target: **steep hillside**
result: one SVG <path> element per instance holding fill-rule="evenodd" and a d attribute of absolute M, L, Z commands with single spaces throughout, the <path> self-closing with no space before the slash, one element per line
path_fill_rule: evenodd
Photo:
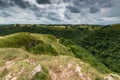
<path fill-rule="evenodd" d="M 114 80 L 118 80 L 120 79 L 118 75 L 114 74 L 103 74 L 98 71 L 90 66 L 90 65 L 78 59 L 72 58 L 74 57 L 66 56 L 56 56 L 41 55 L 37 55 L 31 54 L 21 49 L 13 48 L 7 48 L 5 49 L 0 49 L 0 80 L 80 80 L 109 80 L 113 79 Z"/>
<path fill-rule="evenodd" d="M 112 25 L 108 25 L 105 29 L 105 30 L 109 30 L 120 31 L 120 24 L 114 24 Z"/>
<path fill-rule="evenodd" d="M 87 35 L 85 34 L 91 34 L 92 31 L 88 30 L 90 29 L 84 26 L 84 29 L 83 26 L 78 26 L 74 25 L 76 26 L 68 25 L 55 26 L 51 25 L 10 25 L 5 27 L 0 27 L 0 36 L 3 36 L 19 32 L 29 32 L 34 33 L 47 34 L 51 34 L 57 37 L 57 38 L 61 38 L 61 37 L 69 39 L 71 39 L 74 43 L 75 41 L 78 45 L 80 43 L 82 38 L 85 38 L 83 37 Z"/>
<path fill-rule="evenodd" d="M 48 34 L 44 35 L 37 34 L 25 33 L 15 33 L 17 34 L 10 35 L 3 37 L 0 38 L 0 47 L 3 48 L 7 48 L 11 47 L 16 48 L 22 48 L 32 53 L 37 54 L 48 54 L 49 52 L 49 55 L 55 55 L 53 56 L 58 55 L 62 55 L 60 54 L 65 55 L 69 55 L 73 56 L 72 51 L 68 48 L 60 44 L 55 37 L 51 35 L 46 35 Z"/>
<path fill-rule="evenodd" d="M 74 44 L 71 40 L 63 39 L 58 39 L 55 37 L 51 35 L 46 34 L 42 34 L 24 33 L 17 33 L 15 34 L 9 35 L 0 37 L 0 79 L 7 80 L 71 80 L 79 80 L 77 79 L 86 80 L 104 80 L 111 79 L 118 80 L 120 79 L 119 76 L 113 73 L 93 56 L 87 51 L 83 48 Z"/>
<path fill-rule="evenodd" d="M 83 43 L 79 45 L 81 45 L 88 50 L 99 60 L 109 68 L 113 71 L 120 73 L 120 25 L 118 24 L 114 25 L 108 26 L 99 30 L 98 30 L 91 34 L 85 37 L 84 38 L 81 43 Z"/>
<path fill-rule="evenodd" d="M 120 73 L 120 62 L 119 58 L 120 58 L 119 54 L 120 50 L 120 28 L 119 24 L 110 25 L 103 27 L 104 26 L 94 25 L 61 25 L 57 26 L 53 25 L 22 25 L 16 24 L 18 25 L 9 25 L 2 27 L 0 27 L 0 34 L 1 36 L 13 33 L 20 32 L 27 32 L 38 33 L 47 34 L 51 34 L 58 38 L 63 38 L 72 40 L 73 43 L 83 47 L 87 50 L 94 56 L 101 62 L 110 69 L 115 72 Z M 47 52 L 45 51 L 50 51 L 52 52 L 52 55 L 61 54 L 66 54 L 69 50 L 64 52 L 64 47 L 63 50 L 59 49 L 61 47 L 59 43 L 59 45 L 57 49 L 53 49 L 57 47 L 53 47 L 58 45 L 58 44 L 51 45 L 49 44 L 46 45 L 46 42 L 38 39 L 32 40 L 31 39 L 33 39 L 33 35 L 32 38 L 30 38 L 31 43 L 23 46 L 22 47 L 27 49 L 27 51 L 34 53 L 39 53 L 40 55 L 40 50 L 38 50 L 41 45 L 38 44 L 38 43 L 44 44 L 42 46 L 48 46 L 44 48 L 41 53 L 42 53 L 46 54 Z M 34 45 L 37 44 L 36 48 Z M 34 47 L 31 47 L 31 45 L 34 46 Z M 47 48 L 50 47 L 51 47 L 51 49 Z M 40 37 L 35 37 L 38 38 Z M 71 52 L 70 53 L 72 56 Z M 49 53 L 50 54 L 51 56 L 51 53 Z M 59 53 L 56 53 L 57 52 Z"/>
<path fill-rule="evenodd" d="M 8 35 L 4 37 L 1 37 L 0 40 L 0 48 L 21 48 L 25 50 L 34 54 L 43 55 L 50 55 L 54 56 L 61 55 L 66 55 L 75 57 L 83 59 L 83 60 L 88 62 L 89 63 L 95 68 L 102 72 L 109 72 L 109 70 L 92 56 L 86 51 L 82 48 L 76 45 L 71 41 L 74 44 L 70 44 L 70 42 L 65 39 L 60 39 L 60 40 L 53 36 L 48 34 L 40 34 L 24 33 L 15 33 L 17 34 Z M 65 41 L 69 43 L 69 45 L 65 45 Z"/>

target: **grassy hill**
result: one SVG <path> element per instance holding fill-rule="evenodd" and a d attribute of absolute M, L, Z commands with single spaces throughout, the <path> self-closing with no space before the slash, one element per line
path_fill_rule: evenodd
<path fill-rule="evenodd" d="M 68 41 L 65 39 L 63 40 L 60 39 L 60 40 L 55 37 L 51 35 L 45 34 L 40 34 L 24 33 L 17 33 L 15 34 L 10 35 L 3 37 L 1 37 L 0 42 L 0 48 L 21 48 L 25 50 L 34 54 L 43 55 L 43 54 L 46 55 L 53 55 L 51 56 L 63 55 L 74 56 L 72 57 L 77 56 L 75 57 L 80 58 L 89 63 L 97 69 L 102 72 L 109 72 L 109 70 L 101 63 L 87 52 L 81 47 L 78 46 L 74 44 L 71 44 L 68 42 L 70 44 L 66 46 L 64 43 L 60 43 L 63 42 L 67 41 L 66 42 Z M 98 65 L 98 67 L 96 66 L 94 65 Z M 72 40 L 71 42 L 73 43 Z"/>
<path fill-rule="evenodd" d="M 118 24 L 113 24 L 115 25 L 111 25 L 96 31 L 93 33 L 87 36 L 83 39 L 81 43 L 82 43 L 81 45 L 88 50 L 98 59 L 109 68 L 113 71 L 120 73 L 120 25 Z"/>
<path fill-rule="evenodd" d="M 115 24 L 111 25 L 108 25 L 106 29 L 105 27 L 105 30 L 109 30 L 120 31 L 120 24 Z"/>
<path fill-rule="evenodd" d="M 53 35 L 46 34 L 42 34 L 24 33 L 15 33 L 17 34 L 13 34 L 5 36 L 0 37 L 0 79 L 14 79 L 16 78 L 18 80 L 39 80 L 39 79 L 43 80 L 47 80 L 51 79 L 54 80 L 54 78 L 59 79 L 66 79 L 64 80 L 73 79 L 82 79 L 103 80 L 104 78 L 108 78 L 112 72 L 93 56 L 87 51 L 83 48 L 77 45 L 70 40 L 64 39 L 59 39 L 53 36 Z M 114 79 L 119 79 L 113 72 L 112 77 Z M 88 69 L 89 67 L 89 71 Z"/>
<path fill-rule="evenodd" d="M 120 25 L 118 24 L 110 25 L 103 27 L 105 26 L 95 25 L 20 25 L 16 24 L 18 25 L 9 25 L 2 27 L 0 27 L 0 47 L 3 48 L 7 48 L 11 47 L 16 48 L 22 48 L 22 49 L 34 54 L 39 55 L 52 55 L 56 56 L 61 55 L 69 55 L 81 59 L 87 63 L 91 64 L 93 68 L 94 68 L 102 73 L 110 72 L 109 68 L 110 69 L 115 72 L 120 73 L 120 59 L 119 61 L 120 57 Z M 18 33 L 16 32 L 27 32 L 25 33 Z M 12 34 L 15 33 L 16 33 L 18 34 Z M 31 33 L 26 33 L 29 32 Z M 8 35 L 11 34 L 13 35 Z"/>
<path fill-rule="evenodd" d="M 68 48 L 60 44 L 54 36 L 45 34 L 43 35 L 38 34 L 24 33 L 15 33 L 17 34 L 10 35 L 3 37 L 0 38 L 0 47 L 3 48 L 10 48 L 8 47 L 17 48 L 22 48 L 32 53 L 39 54 L 48 54 L 49 52 L 49 55 L 55 55 L 53 56 L 58 55 L 62 55 L 60 54 L 64 55 L 67 54 L 72 56 L 73 55 L 71 50 Z"/>
<path fill-rule="evenodd" d="M 87 79 L 98 80 L 103 80 L 105 77 L 106 79 L 112 74 L 103 74 L 98 71 L 90 66 L 89 64 L 84 62 L 79 59 L 75 59 L 74 57 L 66 56 L 57 56 L 39 55 L 40 56 L 32 54 L 31 54 L 21 49 L 13 48 L 8 48 L 4 49 L 0 49 L 0 80 L 5 79 L 12 80 L 10 79 L 23 80 L 53 80 L 55 79 L 60 80 L 58 79 L 65 80 L 71 79 L 74 80 L 79 79 L 83 80 L 81 79 L 89 80 Z M 111 77 L 115 80 L 119 80 L 120 79 L 115 76 Z"/>

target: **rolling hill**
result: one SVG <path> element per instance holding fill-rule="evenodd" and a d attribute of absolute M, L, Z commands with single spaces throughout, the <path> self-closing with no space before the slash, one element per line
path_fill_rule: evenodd
<path fill-rule="evenodd" d="M 17 33 L 5 36 L 0 37 L 0 79 L 9 80 L 70 80 L 68 79 L 75 80 L 79 80 L 77 79 L 86 80 L 105 80 L 109 79 L 118 80 L 120 79 L 118 75 L 111 71 L 105 66 L 95 58 L 89 52 L 83 48 L 77 45 L 73 42 L 71 40 L 63 39 L 56 38 L 55 36 L 47 34 L 40 34 L 28 33 L 24 32 L 26 33 Z"/>
<path fill-rule="evenodd" d="M 56 72 L 57 69 L 59 71 L 58 66 L 61 67 L 63 60 L 65 59 L 64 69 L 62 70 L 67 70 L 65 65 L 72 65 L 66 62 L 68 61 L 78 64 L 81 62 L 85 63 L 83 68 L 83 70 L 87 72 L 84 74 L 84 78 L 83 80 L 109 80 L 114 77 L 114 80 L 119 80 L 118 75 L 115 75 L 120 73 L 120 59 L 120 30 L 120 26 L 119 24 L 115 24 L 106 26 L 92 25 L 42 25 L 22 25 L 16 24 L 18 25 L 6 25 L 0 27 L 0 51 L 1 55 L 0 63 L 0 68 L 2 71 L 0 74 L 0 78 L 2 79 L 6 77 L 6 76 L 15 72 L 12 68 L 8 69 L 4 66 L 8 63 L 12 64 L 11 60 L 15 61 L 16 63 L 18 58 L 21 58 L 19 61 L 24 62 L 21 60 L 27 59 L 27 62 L 31 64 L 32 61 L 34 64 L 34 60 L 32 60 L 34 57 L 36 62 L 40 62 L 41 63 L 37 64 L 32 68 L 34 73 L 34 69 L 39 68 L 40 71 L 42 69 L 39 67 L 43 67 L 42 75 L 41 73 L 39 74 L 37 73 L 33 78 L 29 78 L 33 80 L 39 80 L 34 78 L 41 78 L 41 80 L 48 80 L 52 78 L 52 80 L 54 80 L 53 78 L 59 79 L 58 77 L 59 73 L 63 76 L 62 74 L 64 74 L 61 69 L 59 70 L 61 71 Z M 26 80 L 28 76 L 29 72 L 27 72 L 21 76 L 24 76 L 22 77 L 18 74 L 17 80 Z M 49 69 L 51 66 L 54 67 L 52 70 L 56 69 L 54 73 L 52 71 L 53 75 L 49 74 L 52 72 Z M 94 77 L 89 76 L 89 79 L 85 77 L 89 75 L 88 73 L 93 74 L 94 74 Z M 78 79 L 78 76 L 72 75 L 75 76 L 71 79 L 73 80 Z M 86 69 L 90 68 L 95 70 L 92 72 L 88 72 L 90 71 Z M 56 64 L 57 62 L 53 63 L 57 65 L 53 66 L 52 62 L 55 62 L 53 61 L 58 61 L 59 64 Z M 19 69 L 23 70 L 22 69 L 19 64 Z M 6 56 L 6 59 L 1 57 Z M 19 55 L 20 53 L 22 57 L 22 59 Z M 85 65 L 85 64 L 89 65 L 89 67 Z M 42 60 L 44 63 L 41 64 Z M 44 64 L 47 62 L 49 64 Z M 72 77 L 68 76 L 70 80 L 70 78 Z M 12 65 L 13 67 L 16 65 Z M 66 73 L 66 77 L 68 73 Z M 30 71 L 31 69 L 27 70 Z M 27 65 L 26 62 L 25 65 Z M 81 67 L 80 64 L 79 67 Z M 74 72 L 74 70 L 71 71 Z M 113 73 L 116 72 L 116 74 Z M 30 56 L 30 61 L 29 59 Z M 43 60 L 40 59 L 42 58 Z M 77 62 L 75 61 L 78 60 Z M 75 65 L 74 68 L 75 70 Z M 64 78 L 59 78 L 62 79 Z"/>
<path fill-rule="evenodd" d="M 79 44 L 81 45 L 89 51 L 98 59 L 109 68 L 113 71 L 120 73 L 120 25 L 118 24 L 113 24 L 115 25 L 110 25 L 108 26 L 93 32 L 92 34 L 88 35 L 85 37 L 84 38 L 81 42 L 83 44 Z"/>

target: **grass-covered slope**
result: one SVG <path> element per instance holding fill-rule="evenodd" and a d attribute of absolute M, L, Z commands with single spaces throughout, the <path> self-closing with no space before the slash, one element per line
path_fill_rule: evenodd
<path fill-rule="evenodd" d="M 104 27 L 102 26 L 96 25 L 92 26 L 88 25 L 61 25 L 57 26 L 51 25 L 22 25 L 16 24 L 18 25 L 9 25 L 2 27 L 0 27 L 0 34 L 1 36 L 13 33 L 20 32 L 27 32 L 38 33 L 47 34 L 51 34 L 58 38 L 66 38 L 72 40 L 72 43 L 71 41 L 65 42 L 66 45 L 70 43 L 75 45 L 76 44 L 81 46 L 87 50 L 101 62 L 105 65 L 111 70 L 119 73 L 120 71 L 120 59 L 119 61 L 120 55 L 120 24 L 109 25 Z M 34 34 L 35 41 L 32 42 L 32 46 L 35 46 L 33 47 L 32 48 L 30 43 L 30 48 L 27 43 L 27 51 L 29 51 L 33 53 L 42 54 L 40 53 L 48 54 L 48 51 L 52 52 L 53 55 L 54 53 L 55 55 L 57 51 L 57 55 L 60 54 L 64 54 L 68 52 L 70 50 L 68 49 L 67 49 L 67 52 L 65 48 L 67 48 L 69 48 L 62 45 L 62 47 L 61 49 L 61 44 L 59 44 L 57 40 L 54 44 L 52 41 L 52 45 L 47 42 L 49 41 L 45 41 L 44 42 L 45 38 L 43 39 L 40 37 L 42 40 L 37 39 L 40 38 Z M 41 45 L 44 46 L 46 46 L 41 48 L 40 48 Z M 23 48 L 26 48 L 26 46 L 25 44 Z M 42 44 L 40 45 L 37 43 L 41 43 Z M 33 40 L 33 36 L 32 34 L 32 38 Z M 51 47 L 51 49 L 49 48 L 47 47 Z M 50 55 L 52 54 L 51 53 L 49 53 Z M 71 55 L 71 50 L 70 53 Z M 42 51 L 44 52 L 41 52 Z"/>
<path fill-rule="evenodd" d="M 74 26 L 70 25 L 72 26 L 68 25 L 64 26 L 64 25 L 59 26 L 45 25 L 10 25 L 8 26 L 0 27 L 0 35 L 2 36 L 11 34 L 21 32 L 27 32 L 34 33 L 47 34 L 51 34 L 57 37 L 57 38 L 61 38 L 61 37 L 65 38 L 70 39 L 74 42 L 77 42 L 75 43 L 79 44 L 81 40 L 85 35 L 86 37 L 86 34 L 90 34 L 92 31 L 89 30 L 88 27 L 82 26 Z"/>
<path fill-rule="evenodd" d="M 32 75 L 35 67 L 40 64 L 39 62 L 34 64 L 32 61 L 34 60 L 30 57 L 30 53 L 27 52 L 21 49 L 13 48 L 7 48 L 5 49 L 0 49 L 0 80 L 40 80 L 38 79 L 43 80 L 49 80 L 49 74 L 46 68 L 47 67 L 45 67 L 42 65 L 41 64 L 42 69 L 40 73 L 39 72 L 34 75 Z M 37 76 L 38 75 L 40 76 Z"/>
<path fill-rule="evenodd" d="M 99 30 L 98 30 L 91 34 L 87 36 L 83 39 L 81 43 L 82 43 L 81 45 L 88 50 L 99 60 L 104 64 L 110 69 L 113 71 L 120 73 L 120 25 L 118 24 L 114 25 L 111 25 Z"/>
<path fill-rule="evenodd" d="M 0 38 L 0 48 L 10 48 L 8 47 L 17 48 L 23 48 L 28 51 L 36 54 L 44 54 L 55 55 L 53 56 L 58 55 L 69 55 L 73 56 L 72 51 L 70 49 L 59 43 L 55 37 L 51 35 L 42 35 L 38 34 L 24 33 L 15 33 L 17 34 L 10 35 L 3 37 Z"/>
<path fill-rule="evenodd" d="M 42 34 L 24 33 L 15 33 L 17 34 L 13 34 L 5 36 L 0 37 L 0 79 L 5 79 L 9 80 L 13 79 L 18 80 L 61 80 L 70 80 L 68 79 L 77 80 L 79 79 L 84 80 L 105 80 L 110 77 L 115 80 L 119 80 L 119 76 L 114 74 L 108 74 L 112 72 L 111 71 L 87 51 L 83 48 L 79 46 L 75 45 L 75 43 L 70 40 L 66 39 L 58 39 L 52 35 L 46 34 Z"/>
<path fill-rule="evenodd" d="M 105 30 L 109 30 L 120 31 L 120 24 L 115 24 L 107 26 L 107 28 L 105 28 Z"/>
<path fill-rule="evenodd" d="M 112 78 L 114 80 L 119 80 L 119 76 L 114 74 L 104 74 L 100 72 L 93 68 L 89 64 L 84 62 L 79 59 L 75 59 L 74 57 L 66 56 L 55 56 L 41 55 L 37 55 L 31 54 L 21 49 L 13 48 L 8 48 L 4 49 L 0 49 L 0 80 L 4 80 L 2 79 L 9 80 L 14 80 L 12 79 L 19 80 L 79 80 L 77 79 L 84 80 L 105 80 L 109 78 Z"/>
<path fill-rule="evenodd" d="M 0 38 L 0 48 L 21 48 L 25 50 L 34 54 L 43 55 L 50 55 L 54 56 L 61 55 L 66 55 L 75 57 L 80 59 L 90 64 L 99 71 L 103 73 L 107 73 L 111 71 L 108 69 L 88 52 L 83 48 L 76 45 L 71 40 L 63 39 L 58 39 L 55 37 L 51 35 L 47 34 L 40 34 L 24 33 L 17 33 L 15 34 L 14 34 L 3 37 Z"/>
<path fill-rule="evenodd" d="M 107 73 L 112 72 L 110 70 L 97 59 L 90 53 L 85 49 L 78 45 L 74 45 L 76 44 L 71 41 L 72 40 L 61 38 L 59 41 L 60 43 L 68 47 L 70 47 L 70 48 L 74 54 L 76 58 L 78 58 L 90 64 L 91 64 L 91 66 L 95 68 L 99 71 L 103 73 Z"/>
<path fill-rule="evenodd" d="M 82 59 L 84 61 L 85 61 L 89 63 L 97 69 L 102 72 L 109 72 L 109 69 L 105 69 L 107 68 L 101 64 L 103 63 L 101 63 L 87 52 L 86 50 L 78 46 L 77 46 L 70 40 L 67 41 L 66 39 L 58 39 L 55 37 L 51 35 L 47 34 L 40 34 L 24 33 L 18 33 L 14 34 L 8 35 L 4 37 L 1 37 L 0 42 L 0 48 L 21 48 L 25 50 L 34 54 L 43 55 L 50 55 L 54 56 L 61 55 L 67 55 Z M 66 45 L 65 46 L 65 42 L 70 43 Z"/>

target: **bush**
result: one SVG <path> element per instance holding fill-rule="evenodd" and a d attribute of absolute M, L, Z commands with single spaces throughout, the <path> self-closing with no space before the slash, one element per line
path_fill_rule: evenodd
<path fill-rule="evenodd" d="M 76 44 L 69 39 L 61 38 L 59 40 L 60 43 L 66 46 L 72 45 Z"/>
<path fill-rule="evenodd" d="M 79 58 L 84 61 L 90 64 L 92 65 L 90 66 L 93 66 L 95 68 L 99 71 L 103 73 L 108 73 L 111 71 L 107 68 L 105 67 L 107 66 L 105 66 L 98 60 L 96 58 L 83 48 L 79 46 L 75 45 L 74 45 L 70 46 L 70 47 L 76 57 Z"/>
<path fill-rule="evenodd" d="M 38 43 L 38 44 L 29 49 L 29 51 L 36 54 L 40 54 L 51 55 L 55 56 L 59 54 L 57 52 L 51 45 L 43 43 Z"/>

